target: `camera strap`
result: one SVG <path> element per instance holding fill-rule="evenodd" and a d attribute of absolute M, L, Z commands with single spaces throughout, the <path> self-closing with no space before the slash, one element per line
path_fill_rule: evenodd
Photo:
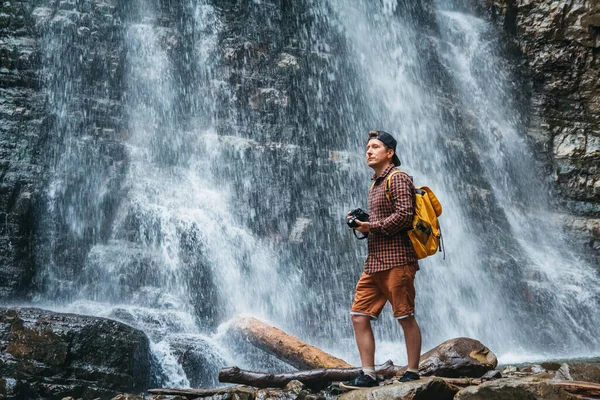
<path fill-rule="evenodd" d="M 354 228 L 353 231 L 354 235 L 358 240 L 362 240 L 367 238 L 368 236 L 368 234 L 362 234 L 362 237 L 359 237 L 357 234 L 357 232 Z"/>

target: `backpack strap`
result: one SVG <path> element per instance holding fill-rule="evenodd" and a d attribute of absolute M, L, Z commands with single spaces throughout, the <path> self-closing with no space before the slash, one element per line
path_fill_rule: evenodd
<path fill-rule="evenodd" d="M 391 185 L 391 180 L 393 176 L 394 175 L 398 173 L 405 173 L 405 172 L 398 169 L 393 169 L 389 174 L 386 180 L 385 185 L 385 195 L 387 200 L 391 203 L 390 189 Z"/>
<path fill-rule="evenodd" d="M 401 173 L 408 175 L 412 181 L 412 177 L 406 173 L 406 172 L 396 168 L 395 167 L 388 175 L 385 182 L 385 194 L 386 198 L 390 203 L 392 202 L 390 194 L 391 180 L 394 174 Z M 369 192 L 374 188 L 376 182 L 373 182 L 370 187 Z"/>

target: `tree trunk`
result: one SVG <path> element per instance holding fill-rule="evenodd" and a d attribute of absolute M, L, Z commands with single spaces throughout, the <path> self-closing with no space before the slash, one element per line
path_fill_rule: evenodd
<path fill-rule="evenodd" d="M 293 380 L 297 380 L 303 383 L 308 387 L 312 389 L 320 389 L 327 386 L 331 382 L 349 380 L 354 378 L 360 374 L 362 368 L 338 368 L 318 369 L 288 373 L 272 374 L 256 372 L 244 370 L 234 366 L 229 368 L 224 368 L 219 371 L 219 382 L 236 383 L 260 388 L 273 387 L 282 388 L 288 383 Z M 382 375 L 386 378 L 393 377 L 396 371 L 391 360 L 376 367 L 376 373 Z"/>
<path fill-rule="evenodd" d="M 315 347 L 307 344 L 277 328 L 266 324 L 255 318 L 240 318 L 233 323 L 232 328 L 234 331 L 238 331 L 251 343 L 258 348 L 270 354 L 300 370 L 308 370 L 322 368 L 353 368 L 350 364 Z"/>
<path fill-rule="evenodd" d="M 570 393 L 585 396 L 596 397 L 600 397 L 600 384 L 580 381 L 551 381 L 550 383 L 554 386 L 562 389 Z"/>

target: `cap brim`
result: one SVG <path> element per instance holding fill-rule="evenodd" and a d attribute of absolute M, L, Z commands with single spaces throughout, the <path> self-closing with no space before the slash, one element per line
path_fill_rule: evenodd
<path fill-rule="evenodd" d="M 401 165 L 401 163 L 397 155 L 395 154 L 394 153 L 392 160 L 393 164 L 397 166 Z"/>

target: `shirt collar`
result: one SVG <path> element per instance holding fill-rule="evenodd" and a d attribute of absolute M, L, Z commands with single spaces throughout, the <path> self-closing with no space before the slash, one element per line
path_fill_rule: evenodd
<path fill-rule="evenodd" d="M 377 176 L 374 174 L 371 179 L 375 181 L 376 180 L 380 178 L 382 178 L 388 175 L 395 167 L 396 166 L 392 163 L 390 163 L 383 171 L 381 175 L 379 176 Z"/>

